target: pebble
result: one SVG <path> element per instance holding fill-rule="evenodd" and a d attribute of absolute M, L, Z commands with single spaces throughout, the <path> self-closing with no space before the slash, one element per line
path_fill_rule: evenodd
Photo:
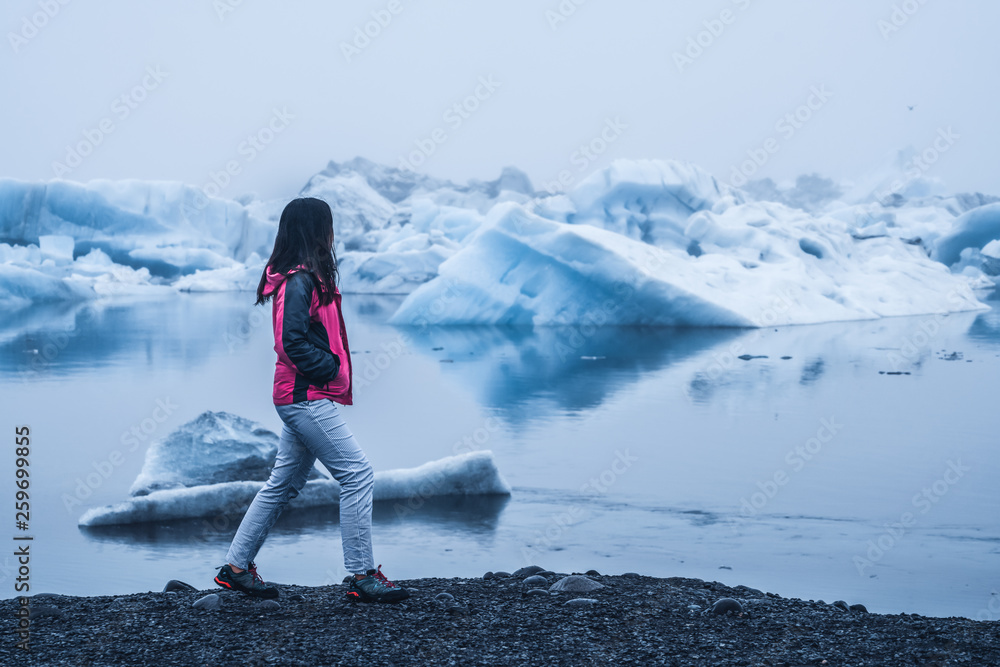
<path fill-rule="evenodd" d="M 549 589 L 549 591 L 566 592 L 587 592 L 602 588 L 605 586 L 582 575 L 570 575 L 554 583 Z"/>
<path fill-rule="evenodd" d="M 738 591 L 745 597 L 763 598 L 767 595 L 758 589 L 753 588 L 741 585 L 733 587 Z"/>
<path fill-rule="evenodd" d="M 494 573 L 494 577 L 497 578 L 510 578 L 512 575 L 508 572 L 503 571 L 499 571 Z"/>
<path fill-rule="evenodd" d="M 149 664 L 165 654 L 178 667 L 223 663 L 246 666 L 266 662 L 303 665 L 336 662 L 331 656 L 367 654 L 377 644 L 380 663 L 401 665 L 450 664 L 656 664 L 664 661 L 682 667 L 721 664 L 820 665 L 825 658 L 830 664 L 927 664 L 1000 665 L 1000 636 L 991 625 L 964 618 L 930 618 L 907 614 L 852 614 L 772 594 L 755 598 L 745 588 L 717 585 L 685 577 L 628 579 L 605 574 L 600 580 L 610 591 L 574 594 L 530 592 L 519 577 L 494 581 L 432 578 L 407 581 L 423 589 L 420 601 L 410 606 L 358 605 L 345 612 L 341 605 L 323 603 L 337 587 L 293 587 L 280 597 L 281 611 L 264 611 L 263 601 L 217 591 L 224 605 L 217 613 L 182 613 L 185 606 L 214 591 L 162 594 L 158 591 L 120 596 L 32 598 L 31 607 L 59 606 L 63 617 L 31 621 L 32 664 L 70 665 L 109 664 Z M 212 633 L 233 622 L 254 621 L 265 636 L 249 642 L 212 642 Z M 733 598 L 745 609 L 743 617 L 715 616 L 708 611 L 714 601 Z M 0 599 L 0 616 L 11 619 L 19 606 L 17 599 Z M 462 598 L 461 604 L 434 602 L 434 596 L 447 590 Z M 289 603 L 292 594 L 304 594 L 306 604 Z M 185 656 L 176 646 L 197 646 L 198 650 Z M 598 603 L 576 600 L 563 607 L 570 598 L 596 599 Z M 92 628 L 95 641 L 81 641 Z M 562 572 L 548 580 L 553 583 L 569 574 Z M 767 618 L 747 622 L 748 614 Z"/>
<path fill-rule="evenodd" d="M 57 618 L 62 616 L 63 614 L 62 610 L 57 607 L 49 605 L 32 605 L 30 609 L 29 619 L 33 620 L 44 617 L 53 617 Z"/>
<path fill-rule="evenodd" d="M 129 608 L 130 604 L 128 600 L 124 598 L 116 598 L 107 606 L 106 611 L 120 611 Z"/>
<path fill-rule="evenodd" d="M 855 605 L 850 605 L 849 610 L 856 612 L 864 613 L 868 613 L 867 608 L 862 604 L 853 604 Z"/>
<path fill-rule="evenodd" d="M 546 578 L 542 576 L 536 574 L 528 577 L 524 579 L 523 584 L 530 587 L 533 586 L 548 586 L 548 582 Z"/>
<path fill-rule="evenodd" d="M 549 570 L 544 570 L 537 573 L 536 572 L 537 575 L 546 577 L 555 576 L 556 572 Z"/>
<path fill-rule="evenodd" d="M 578 607 L 589 606 L 598 604 L 598 600 L 590 598 L 576 598 L 565 601 L 562 606 Z"/>
<path fill-rule="evenodd" d="M 436 595 L 434 599 L 440 601 L 445 602 L 449 602 L 454 600 L 454 596 L 449 593 L 445 592 L 441 592 Z"/>
<path fill-rule="evenodd" d="M 637 579 L 641 577 L 641 575 L 637 573 L 633 572 L 627 572 L 620 575 L 625 578 Z"/>
<path fill-rule="evenodd" d="M 832 605 L 845 611 L 850 611 L 850 607 L 845 601 L 841 600 L 837 600 Z"/>
<path fill-rule="evenodd" d="M 523 578 L 534 575 L 544 570 L 545 569 L 541 567 L 536 565 L 532 565 L 523 567 L 515 571 L 512 576 L 516 577 Z"/>
<path fill-rule="evenodd" d="M 50 593 L 39 593 L 34 595 L 30 598 L 33 603 L 40 600 L 55 600 L 64 597 L 58 594 Z"/>
<path fill-rule="evenodd" d="M 190 592 L 198 590 L 194 586 L 178 580 L 169 580 L 161 592 L 166 593 L 175 591 L 180 592 Z"/>
<path fill-rule="evenodd" d="M 199 599 L 192 604 L 193 608 L 208 611 L 212 611 L 220 609 L 222 605 L 221 597 L 217 594 L 213 593 Z"/>
<path fill-rule="evenodd" d="M 540 597 L 551 597 L 551 594 L 545 589 L 535 588 L 525 591 L 524 596 Z"/>
<path fill-rule="evenodd" d="M 592 569 L 585 572 L 586 575 L 591 576 L 601 576 L 599 572 L 595 570 Z"/>
<path fill-rule="evenodd" d="M 299 602 L 304 602 L 306 598 L 301 594 L 294 594 L 287 597 L 288 601 Z"/>
<path fill-rule="evenodd" d="M 495 574 L 491 571 L 487 571 L 483 576 L 482 579 L 485 580 L 489 580 L 495 578 Z"/>
<path fill-rule="evenodd" d="M 740 602 L 731 598 L 722 598 L 713 604 L 711 611 L 714 615 L 721 615 L 730 612 L 737 614 L 742 614 L 744 611 L 743 607 Z"/>
<path fill-rule="evenodd" d="M 267 599 L 269 600 L 264 600 L 257 605 L 256 604 L 256 609 L 266 611 L 279 610 L 281 607 L 277 601 L 272 599 Z"/>

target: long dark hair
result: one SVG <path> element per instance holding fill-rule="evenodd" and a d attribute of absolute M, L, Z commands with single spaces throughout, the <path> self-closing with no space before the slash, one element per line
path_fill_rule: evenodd
<path fill-rule="evenodd" d="M 321 304 L 326 305 L 332 301 L 339 277 L 335 252 L 332 212 L 326 201 L 314 198 L 297 198 L 288 203 L 281 214 L 273 250 L 258 284 L 256 306 L 270 301 L 271 295 L 264 296 L 268 267 L 273 272 L 285 274 L 296 267 L 304 266 L 320 289 L 318 296 Z"/>

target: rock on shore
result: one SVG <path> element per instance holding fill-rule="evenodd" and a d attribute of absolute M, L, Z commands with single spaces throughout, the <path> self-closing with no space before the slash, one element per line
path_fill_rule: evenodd
<path fill-rule="evenodd" d="M 1000 622 L 865 613 L 862 606 L 788 599 L 742 586 L 734 587 L 694 579 L 599 575 L 595 570 L 579 576 L 602 585 L 580 593 L 549 590 L 567 575 L 541 570 L 471 579 L 421 579 L 397 582 L 411 590 L 412 598 L 397 605 L 365 605 L 346 601 L 343 585 L 315 587 L 283 586 L 278 601 L 261 601 L 223 590 L 185 590 L 174 582 L 171 592 L 89 597 L 36 595 L 31 607 L 48 610 L 30 619 L 30 665 L 308 665 L 333 664 L 420 665 L 440 664 L 539 665 L 647 664 L 652 665 L 1000 665 Z M 0 649 L 2 664 L 28 664 L 14 644 L 18 602 L 14 599 L 0 602 L 0 628 L 8 639 Z M 723 613 L 712 609 L 723 597 L 739 603 Z"/>

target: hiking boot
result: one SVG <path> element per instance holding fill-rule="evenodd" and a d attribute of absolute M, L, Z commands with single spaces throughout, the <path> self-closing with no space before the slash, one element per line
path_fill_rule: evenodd
<path fill-rule="evenodd" d="M 267 584 L 258 574 L 254 563 L 249 563 L 247 569 L 238 573 L 234 572 L 228 563 L 220 568 L 218 575 L 214 579 L 217 584 L 225 589 L 240 591 L 254 597 L 271 599 L 279 597 L 279 591 L 275 586 Z"/>
<path fill-rule="evenodd" d="M 381 572 L 381 564 L 377 570 L 368 570 L 365 577 L 359 580 L 353 577 L 346 595 L 351 601 L 386 603 L 392 603 L 401 601 L 410 597 L 409 592 L 397 586 L 386 578 Z"/>

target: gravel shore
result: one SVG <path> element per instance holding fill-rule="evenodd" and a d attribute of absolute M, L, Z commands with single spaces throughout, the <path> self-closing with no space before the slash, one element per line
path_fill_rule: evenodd
<path fill-rule="evenodd" d="M 278 601 L 262 601 L 219 589 L 88 597 L 37 595 L 31 599 L 30 654 L 16 648 L 19 600 L 1 601 L 4 644 L 0 653 L 2 664 L 96 666 L 125 665 L 580 665 L 632 664 L 653 665 L 1000 665 L 1000 622 L 867 613 L 856 601 L 805 601 L 696 579 L 647 577 L 634 574 L 607 576 L 591 571 L 575 578 L 530 567 L 511 573 L 490 573 L 478 579 L 420 579 L 396 582 L 412 591 L 411 599 L 395 605 L 364 605 L 344 599 L 345 585 L 315 587 L 283 586 Z"/>

